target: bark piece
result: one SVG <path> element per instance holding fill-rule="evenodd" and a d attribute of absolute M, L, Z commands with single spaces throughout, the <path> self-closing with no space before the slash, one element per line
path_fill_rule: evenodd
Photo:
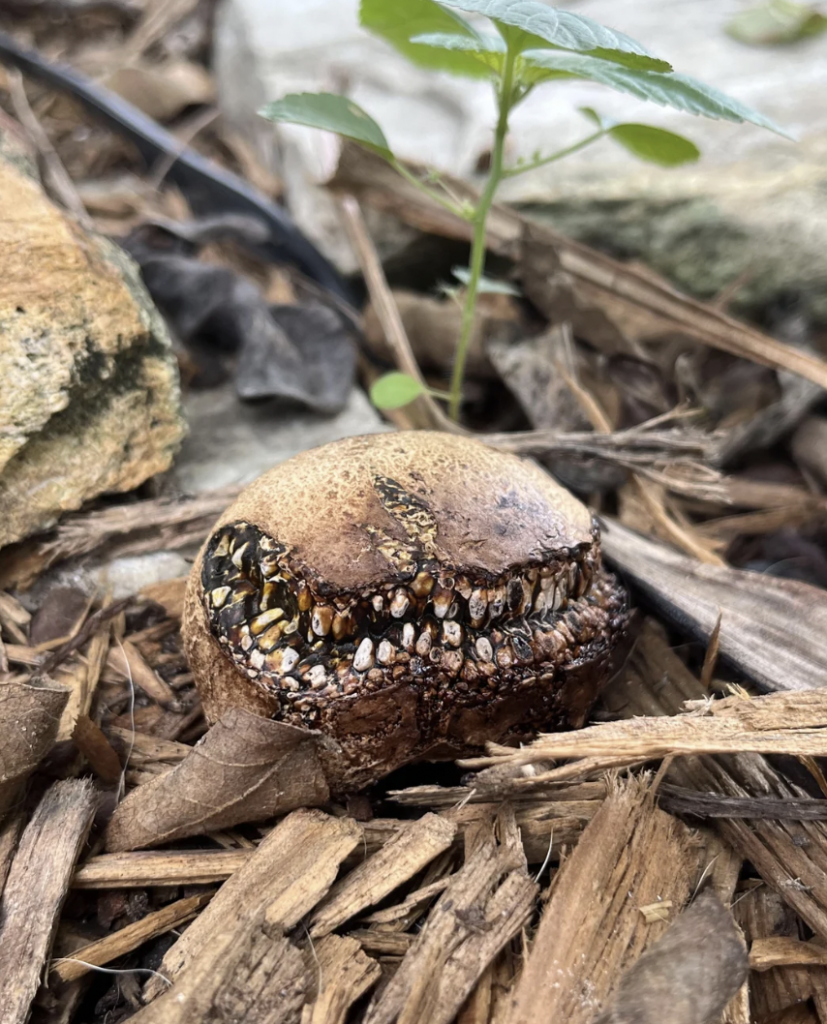
<path fill-rule="evenodd" d="M 178 375 L 166 329 L 139 278 L 137 267 L 116 245 L 83 231 L 48 200 L 21 154 L 0 153 L 0 191 L 4 199 L 0 239 L 0 370 L 4 399 L 0 416 L 0 547 L 52 525 L 59 515 L 104 492 L 128 491 L 169 466 L 184 434 L 180 413 Z"/>
<path fill-rule="evenodd" d="M 276 925 L 267 923 L 259 916 L 226 916 L 183 975 L 156 1000 L 129 1019 L 135 1024 L 238 1024 L 299 1024 L 303 1005 L 312 987 L 312 973 L 303 954 L 286 939 Z"/>
<path fill-rule="evenodd" d="M 352 938 L 330 935 L 313 945 L 314 956 L 319 972 L 319 991 L 313 1003 L 305 1007 L 301 1024 L 344 1024 L 350 1006 L 380 980 L 381 970 L 378 963 L 363 952 L 359 942 Z"/>
<path fill-rule="evenodd" d="M 122 677 L 130 680 L 153 700 L 163 707 L 177 707 L 177 700 L 173 690 L 146 662 L 137 647 L 127 639 L 112 647 L 107 660 L 107 667 L 112 669 Z"/>
<path fill-rule="evenodd" d="M 62 781 L 54 784 L 43 797 L 22 836 L 6 882 L 0 919 L 0 1002 L 3 1024 L 23 1024 L 27 1019 L 75 866 L 91 826 L 97 802 L 95 791 L 87 781 Z"/>
<path fill-rule="evenodd" d="M 49 680 L 40 682 L 0 682 L 0 819 L 15 799 L 20 785 L 52 747 L 56 737 L 61 715 L 70 695 L 70 690 Z"/>
<path fill-rule="evenodd" d="M 302 806 L 317 806 L 325 803 L 329 795 L 313 734 L 285 724 L 264 719 L 240 709 L 231 709 L 207 734 L 186 759 L 168 773 L 130 793 L 116 811 L 106 831 L 106 847 L 114 852 L 162 844 L 181 837 L 200 834 L 244 822 L 260 821 Z"/>
<path fill-rule="evenodd" d="M 391 1024 L 395 1021 L 427 1020 L 431 1024 L 450 1024 L 491 962 L 529 918 L 538 888 L 526 874 L 521 846 L 516 850 L 511 830 L 499 845 L 490 833 L 477 847 L 440 897 L 390 982 L 373 1001 L 366 1014 L 366 1024 Z"/>
<path fill-rule="evenodd" d="M 668 921 L 647 922 L 640 908 L 654 903 L 670 901 L 673 915 L 686 903 L 695 874 L 690 833 L 681 823 L 654 807 L 644 781 L 632 780 L 616 787 L 588 826 L 576 848 L 561 867 L 551 898 L 545 909 L 526 965 L 516 988 L 509 1024 L 539 1024 L 566 1020 L 566 1024 L 587 1024 L 599 1009 L 624 970 L 667 929 Z"/>
<path fill-rule="evenodd" d="M 667 1016 L 671 1024 L 717 1024 L 728 1002 L 735 996 L 746 977 L 748 967 L 745 947 L 731 916 L 711 890 L 706 890 L 686 909 L 653 946 L 644 953 L 620 980 L 609 1008 L 596 1019 L 595 1024 L 661 1024 Z"/>
<path fill-rule="evenodd" d="M 368 907 L 377 903 L 415 875 L 439 854 L 450 847 L 456 834 L 456 825 L 433 814 L 427 814 L 418 820 L 411 822 L 378 852 L 350 873 L 334 887 L 325 903 L 316 911 L 311 926 L 311 937 L 318 938 L 325 936 Z"/>
<path fill-rule="evenodd" d="M 283 930 L 291 929 L 329 890 L 345 857 L 357 846 L 361 838 L 361 830 L 355 822 L 346 818 L 333 818 L 317 810 L 301 810 L 294 812 L 269 833 L 246 864 L 220 890 L 209 906 L 166 953 L 160 969 L 161 974 L 174 980 L 211 942 L 215 932 L 246 915 L 263 915 L 262 920 Z M 154 978 L 146 986 L 145 994 L 151 998 L 160 991 L 159 980 Z"/>
<path fill-rule="evenodd" d="M 682 629 L 691 631 L 697 638 L 708 641 L 722 612 L 719 641 L 721 655 L 754 681 L 763 690 L 803 690 L 825 686 L 823 666 L 827 661 L 827 592 L 799 581 L 701 563 L 635 533 L 613 521 L 602 525 L 602 547 L 607 560 L 654 603 L 660 612 L 674 619 Z"/>
<path fill-rule="evenodd" d="M 208 903 L 214 893 L 205 893 L 176 901 L 113 933 L 74 951 L 70 956 L 53 961 L 51 974 L 65 983 L 79 978 L 97 966 L 104 965 L 137 948 L 145 942 L 169 931 L 192 919 L 198 911 Z"/>
<path fill-rule="evenodd" d="M 818 690 L 782 692 L 751 698 L 739 695 L 721 700 L 700 700 L 688 714 L 668 716 L 650 716 L 594 725 L 575 732 L 543 735 L 533 743 L 517 751 L 494 747 L 501 763 L 524 764 L 561 758 L 586 757 L 623 757 L 631 763 L 673 755 L 743 753 L 788 754 L 800 757 L 827 757 L 827 688 Z M 464 762 L 468 764 L 490 763 L 490 758 Z"/>

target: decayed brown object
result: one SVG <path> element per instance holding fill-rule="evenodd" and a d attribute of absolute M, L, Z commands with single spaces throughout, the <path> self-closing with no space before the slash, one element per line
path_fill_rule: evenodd
<path fill-rule="evenodd" d="M 598 533 L 588 510 L 532 463 L 499 453 L 478 442 L 442 433 L 416 432 L 352 438 L 306 452 L 270 471 L 249 487 L 220 518 L 198 557 L 190 577 L 183 630 L 187 653 L 210 721 L 235 705 L 325 733 L 341 746 L 329 773 L 334 789 L 356 788 L 413 759 L 457 756 L 489 741 L 522 738 L 538 728 L 581 726 L 609 670 L 610 656 L 626 622 L 624 593 L 601 569 Z"/>

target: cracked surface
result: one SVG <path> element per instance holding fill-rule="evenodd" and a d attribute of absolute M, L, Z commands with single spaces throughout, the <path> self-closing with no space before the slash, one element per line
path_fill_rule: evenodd
<path fill-rule="evenodd" d="M 598 532 L 587 510 L 534 465 L 462 438 L 422 432 L 351 439 L 303 454 L 270 472 L 247 489 L 216 526 L 194 568 L 184 635 L 209 718 L 217 716 L 249 690 L 261 709 L 279 719 L 325 732 L 342 746 L 344 789 L 365 784 L 411 758 L 465 753 L 487 741 L 526 737 L 538 729 L 581 725 L 607 674 L 611 653 L 626 624 L 625 596 L 612 577 L 601 570 Z M 221 670 L 199 658 L 197 641 L 206 637 Z"/>

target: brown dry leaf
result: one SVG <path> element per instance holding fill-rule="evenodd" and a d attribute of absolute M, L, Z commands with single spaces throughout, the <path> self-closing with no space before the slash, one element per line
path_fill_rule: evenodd
<path fill-rule="evenodd" d="M 70 690 L 48 679 L 22 683 L 18 681 L 0 681 L 0 819 L 15 799 L 19 786 L 51 749 L 56 738 L 62 712 L 69 698 Z"/>
<path fill-rule="evenodd" d="M 176 61 L 161 65 L 137 65 L 120 67 L 107 77 L 104 84 L 111 90 L 157 121 L 164 122 L 169 121 L 188 107 L 210 103 L 215 99 L 215 88 L 211 77 L 203 66 L 185 61 Z"/>
<path fill-rule="evenodd" d="M 669 1024 L 717 1024 L 727 1004 L 736 994 L 747 975 L 747 958 L 744 944 L 730 915 L 713 891 L 707 890 L 676 920 L 668 930 L 621 978 L 609 1008 L 593 1024 L 662 1024 L 667 1006 Z"/>
<path fill-rule="evenodd" d="M 723 609 L 719 640 L 720 656 L 734 664 L 764 690 L 804 690 L 825 685 L 824 667 L 827 662 L 827 591 L 797 581 L 701 563 L 626 529 L 615 521 L 602 521 L 602 547 L 607 560 L 629 581 L 638 587 L 658 611 L 674 619 L 681 628 L 691 630 L 700 640 L 708 641 Z"/>
<path fill-rule="evenodd" d="M 130 793 L 114 814 L 106 832 L 106 848 L 115 852 L 157 845 L 186 836 L 196 835 L 246 822 L 263 820 L 299 807 L 319 806 L 327 801 L 329 792 L 317 750 L 318 738 L 307 731 L 259 717 L 240 709 L 232 709 L 218 721 L 187 757 L 172 770 Z"/>

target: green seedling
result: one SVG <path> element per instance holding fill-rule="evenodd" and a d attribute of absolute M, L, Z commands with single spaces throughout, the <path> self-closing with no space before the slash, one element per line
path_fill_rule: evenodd
<path fill-rule="evenodd" d="M 477 297 L 485 283 L 486 221 L 500 182 L 551 163 L 608 138 L 639 158 L 669 168 L 697 160 L 701 154 L 693 142 L 668 130 L 645 124 L 607 122 L 589 107 L 582 110 L 594 129 L 573 145 L 505 167 L 504 154 L 511 113 L 537 86 L 580 78 L 599 83 L 616 91 L 691 114 L 740 123 L 745 122 L 786 134 L 767 118 L 716 89 L 679 72 L 631 38 L 580 15 L 527 0 L 361 0 L 360 25 L 386 40 L 413 63 L 433 70 L 489 80 L 495 91 L 498 111 L 488 176 L 477 202 L 460 201 L 433 171 L 419 177 L 395 157 L 380 126 L 361 108 L 342 95 L 298 93 L 266 106 L 261 113 L 270 120 L 306 125 L 338 133 L 381 156 L 418 189 L 472 226 L 470 265 L 459 277 L 465 287 L 461 325 L 447 401 L 452 419 L 459 420 L 466 357 L 473 326 Z M 379 379 L 371 390 L 374 402 L 381 408 L 396 408 L 411 401 L 424 391 L 422 384 L 405 374 L 393 373 Z M 487 17 L 494 30 L 481 31 L 458 13 Z"/>

